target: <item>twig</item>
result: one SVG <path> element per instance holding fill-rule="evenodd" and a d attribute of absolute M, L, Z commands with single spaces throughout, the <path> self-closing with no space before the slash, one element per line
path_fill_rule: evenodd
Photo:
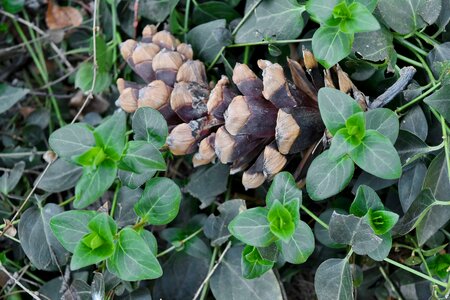
<path fill-rule="evenodd" d="M 204 285 L 208 282 L 211 277 L 220 264 L 228 250 L 230 249 L 231 243 L 229 241 L 223 252 L 220 256 L 217 262 L 211 270 L 207 275 L 202 283 L 199 287 L 196 293 L 193 298 L 193 300 L 196 300 L 200 294 L 202 290 Z"/>
<path fill-rule="evenodd" d="M 0 9 L 0 13 L 23 24 L 34 30 L 38 33 L 43 36 L 49 36 L 44 31 L 32 23 L 26 20 L 12 14 Z M 74 68 L 67 59 L 62 52 L 56 45 L 55 43 L 50 41 L 50 44 L 52 48 L 64 63 L 69 70 L 71 72 Z"/>
<path fill-rule="evenodd" d="M 387 105 L 391 101 L 393 100 L 395 96 L 404 90 L 404 89 L 411 80 L 416 72 L 415 68 L 411 66 L 405 67 L 400 70 L 400 76 L 398 80 L 382 94 L 375 99 L 374 101 L 369 104 L 369 109 L 373 109 Z"/>
<path fill-rule="evenodd" d="M 8 272 L 4 266 L 0 266 L 0 271 L 4 272 L 10 279 L 14 281 L 14 283 L 18 285 L 19 286 L 34 299 L 41 300 L 34 292 L 28 289 L 19 281 L 13 276 Z"/>

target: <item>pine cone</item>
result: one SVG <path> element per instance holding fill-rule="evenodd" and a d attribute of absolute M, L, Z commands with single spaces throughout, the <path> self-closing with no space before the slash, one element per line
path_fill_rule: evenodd
<path fill-rule="evenodd" d="M 288 64 L 293 82 L 288 81 L 281 65 L 260 59 L 257 64 L 262 71 L 262 81 L 247 65 L 237 63 L 233 71 L 232 80 L 234 87 L 225 75 L 210 89 L 206 77 L 205 66 L 200 60 L 193 60 L 193 52 L 191 46 L 180 42 L 167 31 L 157 31 L 156 27 L 152 25 L 144 28 L 141 41 L 127 40 L 121 46 L 121 54 L 130 66 L 145 82 L 146 86 L 118 79 L 117 83 L 120 94 L 119 103 L 123 110 L 130 113 L 141 107 L 151 107 L 160 111 L 167 121 L 171 130 L 166 144 L 174 155 L 184 155 L 194 153 L 193 160 L 194 167 L 213 162 L 217 158 L 222 163 L 231 165 L 231 174 L 244 171 L 242 181 L 245 188 L 256 188 L 282 170 L 292 155 L 300 153 L 319 141 L 325 129 L 319 113 L 317 101 L 317 90 L 324 86 L 339 87 L 344 93 L 352 93 L 354 97 L 364 103 L 364 95 L 357 90 L 345 72 L 337 66 L 330 70 L 321 71 L 312 53 L 308 50 L 303 49 L 303 62 L 306 72 L 299 62 L 288 59 Z"/>

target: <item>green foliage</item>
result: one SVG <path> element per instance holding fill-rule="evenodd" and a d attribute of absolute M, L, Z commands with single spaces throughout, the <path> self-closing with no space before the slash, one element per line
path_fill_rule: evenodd
<path fill-rule="evenodd" d="M 388 131 L 385 124 L 397 124 L 389 128 L 391 138 L 395 137 L 398 131 L 398 123 L 393 120 L 391 114 L 382 109 L 377 112 L 378 108 L 364 114 L 354 99 L 334 89 L 328 88 L 322 88 L 319 92 L 318 100 L 321 116 L 328 130 L 333 136 L 330 149 L 322 153 L 311 165 L 307 173 L 306 183 L 309 196 L 314 200 L 323 200 L 342 191 L 349 182 L 353 174 L 354 168 L 353 163 L 368 173 L 383 179 L 398 179 L 401 175 L 402 169 L 399 156 L 390 139 L 382 134 Z"/>
<path fill-rule="evenodd" d="M 337 1 L 309 0 L 306 5 L 306 10 L 316 22 L 320 23 L 320 28 L 314 33 L 312 43 L 313 52 L 318 60 L 325 68 L 329 68 L 350 54 L 354 38 L 355 33 L 375 31 L 381 28 L 376 18 L 372 15 L 372 11 L 366 5 L 365 1 L 351 1 L 343 0 Z"/>
<path fill-rule="evenodd" d="M 29 90 L 27 89 L 15 87 L 8 85 L 4 83 L 0 83 L 0 114 L 6 111 L 19 101 L 23 99 L 29 92 Z M 7 6 L 9 4 L 10 5 L 14 3 L 14 1 L 6 0 L 4 0 L 3 6 L 8 10 Z M 7 4 L 6 6 L 5 4 L 6 2 Z"/>
<path fill-rule="evenodd" d="M 272 268 L 272 267 L 279 253 L 286 261 L 297 264 L 304 263 L 314 250 L 314 236 L 309 226 L 300 219 L 301 190 L 297 189 L 293 176 L 286 172 L 281 172 L 275 176 L 272 184 L 266 196 L 267 207 L 258 207 L 245 210 L 237 215 L 228 225 L 228 229 L 232 235 L 243 242 L 247 245 L 242 253 L 243 275 L 246 278 L 254 278 L 259 277 Z"/>

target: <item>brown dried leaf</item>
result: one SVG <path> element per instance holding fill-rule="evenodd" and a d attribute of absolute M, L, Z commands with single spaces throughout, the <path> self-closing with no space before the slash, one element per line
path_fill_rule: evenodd
<path fill-rule="evenodd" d="M 66 6 L 61 6 L 54 4 L 52 0 L 48 0 L 48 6 L 46 14 L 46 23 L 48 28 L 52 30 L 62 29 L 66 27 L 72 27 L 70 26 L 76 27 L 82 24 L 83 19 L 81 13 L 76 9 L 72 7 Z"/>

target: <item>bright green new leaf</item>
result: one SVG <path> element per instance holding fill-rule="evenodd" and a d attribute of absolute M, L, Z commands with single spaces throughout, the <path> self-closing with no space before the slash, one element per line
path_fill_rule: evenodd
<path fill-rule="evenodd" d="M 364 137 L 365 133 L 365 120 L 363 111 L 362 112 L 356 113 L 349 117 L 346 121 L 346 125 L 347 133 L 351 136 L 355 138 L 358 142 Z"/>
<path fill-rule="evenodd" d="M 166 168 L 166 164 L 164 159 L 160 151 L 152 144 L 147 142 L 141 141 L 130 141 L 127 146 L 125 153 L 120 162 L 119 167 L 121 169 L 132 172 L 141 174 L 150 171 L 148 170 L 160 171 L 164 171 Z"/>
<path fill-rule="evenodd" d="M 74 156 L 72 157 L 72 161 L 82 166 L 90 166 L 95 167 L 102 163 L 106 157 L 106 155 L 101 147 L 92 147 L 92 148 L 80 155 Z"/>
<path fill-rule="evenodd" d="M 71 124 L 58 129 L 51 134 L 49 138 L 49 142 L 50 146 L 54 152 L 58 154 L 58 156 L 67 160 L 71 160 L 73 156 L 80 155 L 91 149 L 95 144 L 94 134 L 93 136 L 92 129 L 87 124 L 79 123 Z"/>
<path fill-rule="evenodd" d="M 368 130 L 360 145 L 355 148 L 350 154 L 350 156 L 355 163 L 361 168 L 372 175 L 385 179 L 398 179 L 401 175 L 402 169 L 399 156 L 389 139 L 374 130 Z"/>
<path fill-rule="evenodd" d="M 283 205 L 288 203 L 295 199 L 299 199 L 299 204 L 301 205 L 302 198 L 302 194 L 301 190 L 297 187 L 296 183 L 292 175 L 288 172 L 282 172 L 277 174 L 274 178 L 268 191 L 266 197 L 266 204 L 269 209 L 275 200 L 279 200 Z"/>
<path fill-rule="evenodd" d="M 308 170 L 306 181 L 306 185 L 307 191 L 311 199 L 318 201 L 323 200 L 334 195 L 335 195 L 344 189 L 350 181 L 354 172 L 354 162 L 346 155 L 338 160 L 332 160 L 329 156 L 329 150 L 327 150 L 314 159 Z"/>
<path fill-rule="evenodd" d="M 141 197 L 134 207 L 136 214 L 140 217 L 146 220 L 149 224 L 156 225 L 162 225 L 170 223 L 177 215 L 179 210 L 181 199 L 181 192 L 178 186 L 171 180 L 167 178 L 153 178 L 146 183 L 144 191 Z"/>
<path fill-rule="evenodd" d="M 348 134 L 348 128 L 340 128 L 333 137 L 330 148 L 329 155 L 330 159 L 336 160 L 349 153 L 357 146 L 360 144 L 360 140 L 353 136 Z"/>
<path fill-rule="evenodd" d="M 162 276 L 162 269 L 155 255 L 151 250 L 149 246 L 143 238 L 134 230 L 128 227 L 120 231 L 118 240 L 113 255 L 107 259 L 107 269 L 121 279 L 127 281 L 133 281 L 153 279 Z"/>
<path fill-rule="evenodd" d="M 247 279 L 252 279 L 257 278 L 261 276 L 268 271 L 273 268 L 278 252 L 278 250 L 274 243 L 271 246 L 263 248 L 254 247 L 252 246 L 246 245 L 242 253 L 242 260 L 241 264 L 243 277 Z"/>
<path fill-rule="evenodd" d="M 85 207 L 93 203 L 105 193 L 115 180 L 117 172 L 117 168 L 116 163 L 109 159 L 106 159 L 100 164 L 94 168 L 92 167 L 85 167 L 83 170 L 83 174 L 77 184 L 75 188 L 75 193 L 74 208 L 80 209 Z"/>
<path fill-rule="evenodd" d="M 279 246 L 281 253 L 286 261 L 295 264 L 300 264 L 306 262 L 309 257 L 313 252 L 315 248 L 315 241 L 313 233 L 310 227 L 304 222 L 300 221 L 295 229 L 294 234 L 290 237 L 288 241 L 278 241 L 277 243 Z"/>
<path fill-rule="evenodd" d="M 326 68 L 330 68 L 337 63 L 347 56 L 351 53 L 351 49 L 354 37 L 354 33 L 346 33 L 340 30 L 339 27 L 331 27 L 323 26 L 316 30 L 313 36 L 312 45 L 312 49 L 315 56 L 318 61 Z"/>
<path fill-rule="evenodd" d="M 375 210 L 373 211 L 379 210 L 383 210 L 384 206 L 376 192 L 368 186 L 364 185 L 360 185 L 357 190 L 355 198 L 352 203 L 350 207 L 350 213 L 358 217 L 362 217 L 366 215 L 370 209 Z"/>
<path fill-rule="evenodd" d="M 73 253 L 76 246 L 83 237 L 84 236 L 89 233 L 88 222 L 98 214 L 94 211 L 71 210 L 62 213 L 55 216 L 50 219 L 50 226 L 54 234 L 63 247 L 67 250 Z"/>
<path fill-rule="evenodd" d="M 111 116 L 94 130 L 94 135 L 97 145 L 103 148 L 105 153 L 112 159 L 116 161 L 119 160 L 125 147 L 126 139 L 126 116 L 125 112 L 121 111 Z"/>
<path fill-rule="evenodd" d="M 232 220 L 228 226 L 230 233 L 236 238 L 249 245 L 257 247 L 266 247 L 273 243 L 277 239 L 271 231 L 269 222 L 267 218 L 268 214 L 267 208 L 259 207 L 249 209 L 242 212 Z"/>
<path fill-rule="evenodd" d="M 382 235 L 390 231 L 394 226 L 397 223 L 399 216 L 395 213 L 389 211 L 379 210 L 374 211 L 376 210 L 369 209 L 367 216 L 370 225 L 374 231 L 377 235 Z"/>
<path fill-rule="evenodd" d="M 275 200 L 268 213 L 267 218 L 270 224 L 270 231 L 276 236 L 286 242 L 291 238 L 294 233 L 295 229 L 295 224 L 292 216 L 290 212 L 277 200 Z"/>
<path fill-rule="evenodd" d="M 346 94 L 340 91 L 333 88 L 324 87 L 319 90 L 318 97 L 318 102 L 321 115 L 323 121 L 325 125 L 332 135 L 336 134 L 337 131 L 342 128 L 345 128 L 347 119 L 354 114 L 362 111 L 362 110 L 356 101 L 352 98 Z"/>
<path fill-rule="evenodd" d="M 88 226 L 90 232 L 82 238 L 80 242 L 76 245 L 70 266 L 72 270 L 76 270 L 86 266 L 98 263 L 112 255 L 114 251 L 114 236 L 117 231 L 117 227 L 113 219 L 107 213 L 100 213 L 89 221 Z"/>
<path fill-rule="evenodd" d="M 132 118 L 132 127 L 134 134 L 134 140 L 143 140 L 153 144 L 158 149 L 162 147 L 165 143 L 168 133 L 168 129 L 166 121 L 159 111 L 156 110 L 149 107 L 140 107 L 134 114 Z"/>
<path fill-rule="evenodd" d="M 348 6 L 349 16 L 341 21 L 339 25 L 340 29 L 345 32 L 351 33 L 362 32 L 366 32 L 378 30 L 381 28 L 377 20 L 371 13 L 364 5 L 357 2 L 354 2 Z"/>

